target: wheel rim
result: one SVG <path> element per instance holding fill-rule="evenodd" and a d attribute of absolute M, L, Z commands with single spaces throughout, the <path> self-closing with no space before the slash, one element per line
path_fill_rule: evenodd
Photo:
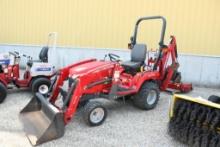
<path fill-rule="evenodd" d="M 102 121 L 104 117 L 105 114 L 104 109 L 99 107 L 100 108 L 97 108 L 93 109 L 91 113 L 90 114 L 90 119 L 92 123 L 98 123 Z"/>
<path fill-rule="evenodd" d="M 48 93 L 49 87 L 45 84 L 41 85 L 40 85 L 38 89 L 38 90 L 41 94 L 45 94 Z"/>
<path fill-rule="evenodd" d="M 155 90 L 150 90 L 150 91 L 147 97 L 147 102 L 149 105 L 153 105 L 156 101 L 157 97 L 157 94 Z"/>

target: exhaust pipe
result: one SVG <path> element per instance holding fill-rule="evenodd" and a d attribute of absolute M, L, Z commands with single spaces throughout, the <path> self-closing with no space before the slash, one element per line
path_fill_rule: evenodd
<path fill-rule="evenodd" d="M 65 125 L 64 120 L 64 115 L 62 111 L 61 111 L 49 102 L 44 96 L 39 93 L 36 93 L 35 95 L 27 105 L 21 110 L 20 115 L 20 119 L 23 124 L 24 128 L 24 130 L 28 138 L 32 145 L 38 145 L 45 142 L 62 137 L 64 134 Z"/>

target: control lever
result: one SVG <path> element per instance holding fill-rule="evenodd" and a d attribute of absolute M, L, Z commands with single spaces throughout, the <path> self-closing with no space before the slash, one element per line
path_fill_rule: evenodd
<path fill-rule="evenodd" d="M 19 55 L 19 52 L 15 51 L 13 52 L 18 55 Z"/>
<path fill-rule="evenodd" d="M 23 54 L 23 57 L 25 57 L 29 59 L 30 60 L 32 60 L 32 57 L 27 55 Z"/>

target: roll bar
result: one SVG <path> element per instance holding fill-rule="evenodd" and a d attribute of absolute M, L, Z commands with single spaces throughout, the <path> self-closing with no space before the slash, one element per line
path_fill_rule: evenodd
<path fill-rule="evenodd" d="M 134 33 L 132 37 L 131 38 L 131 44 L 134 45 L 136 44 L 137 35 L 138 29 L 138 27 L 141 21 L 145 20 L 149 20 L 160 19 L 162 20 L 162 27 L 160 39 L 159 44 L 160 48 L 162 48 L 164 44 L 164 39 L 166 28 L 166 19 L 164 17 L 160 16 L 150 16 L 148 17 L 142 17 L 140 18 L 136 21 Z"/>

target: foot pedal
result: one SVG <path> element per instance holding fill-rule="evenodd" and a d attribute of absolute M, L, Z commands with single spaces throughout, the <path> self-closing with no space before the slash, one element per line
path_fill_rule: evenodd
<path fill-rule="evenodd" d="M 132 90 L 132 88 L 126 88 L 118 86 L 118 90 L 119 92 L 128 91 Z"/>
<path fill-rule="evenodd" d="M 9 85 L 7 85 L 7 89 L 14 89 L 15 86 L 11 84 Z"/>
<path fill-rule="evenodd" d="M 7 89 L 13 89 L 15 87 L 11 86 L 7 86 Z"/>
<path fill-rule="evenodd" d="M 118 91 L 119 93 L 122 92 L 128 92 L 134 90 L 133 88 L 127 88 L 121 87 L 117 85 L 113 85 L 109 94 L 109 99 L 116 99 L 120 96 L 117 95 Z M 122 94 L 121 96 L 123 96 Z"/>

